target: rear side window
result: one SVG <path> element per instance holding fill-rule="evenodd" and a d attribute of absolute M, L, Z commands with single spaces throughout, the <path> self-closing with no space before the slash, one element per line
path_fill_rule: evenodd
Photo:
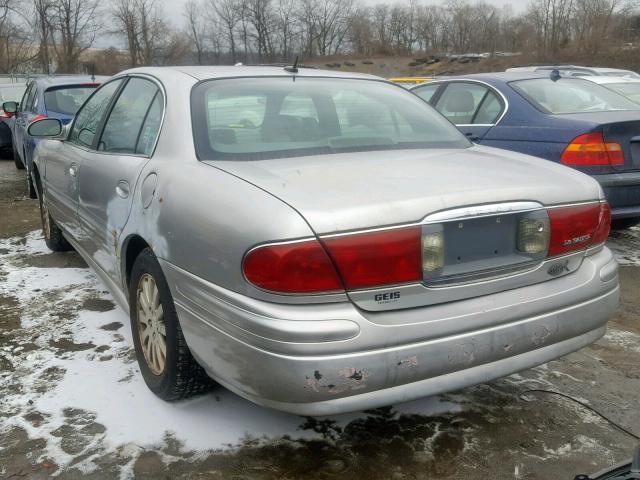
<path fill-rule="evenodd" d="M 441 85 L 439 84 L 430 84 L 432 85 L 427 85 L 412 89 L 412 92 L 427 102 L 430 102 L 436 92 L 437 92 Z"/>
<path fill-rule="evenodd" d="M 384 82 L 355 79 L 299 77 L 262 77 L 206 81 L 194 87 L 192 94 L 192 121 L 197 152 L 200 159 L 251 160 L 360 151 L 387 150 L 414 148 L 465 148 L 471 145 L 458 130 L 412 93 Z"/>
<path fill-rule="evenodd" d="M 97 85 L 92 86 L 55 88 L 46 90 L 44 96 L 45 107 L 48 112 L 61 114 L 71 116 L 75 115 L 78 110 L 95 89 Z"/>
<path fill-rule="evenodd" d="M 32 111 L 33 103 L 37 90 L 35 83 L 32 83 L 27 90 L 21 103 L 20 108 L 21 111 Z"/>
<path fill-rule="evenodd" d="M 97 131 L 109 105 L 113 96 L 123 81 L 119 79 L 110 82 L 104 85 L 89 98 L 76 115 L 71 131 L 68 138 L 68 141 L 87 147 L 92 147 Z"/>
<path fill-rule="evenodd" d="M 485 97 L 489 91 L 487 87 L 476 84 L 459 82 L 461 83 L 450 83 L 438 100 L 435 107 L 439 111 L 453 123 L 458 125 L 463 124 L 472 124 L 474 117 Z"/>
<path fill-rule="evenodd" d="M 158 135 L 161 123 L 163 111 L 163 99 L 162 94 L 158 91 L 155 96 L 144 123 L 138 138 L 136 149 L 136 153 L 139 154 L 148 156 L 152 154 L 156 139 Z"/>
<path fill-rule="evenodd" d="M 135 77 L 130 79 L 115 103 L 106 122 L 105 127 L 98 145 L 98 150 L 108 152 L 124 154 L 137 154 L 139 147 L 143 150 L 148 149 L 149 140 L 145 145 L 139 146 L 140 137 L 149 113 L 158 117 L 157 103 L 155 112 L 151 111 L 154 104 L 154 100 L 159 92 L 158 88 L 152 81 Z M 147 135 L 153 127 L 154 119 L 149 119 Z"/>
<path fill-rule="evenodd" d="M 473 124 L 494 124 L 498 119 L 503 110 L 503 106 L 497 95 L 493 91 L 489 90 L 480 105 L 473 119 Z"/>
<path fill-rule="evenodd" d="M 638 105 L 624 97 L 602 86 L 577 78 L 562 78 L 555 82 L 548 78 L 539 78 L 512 82 L 509 84 L 520 94 L 538 109 L 546 113 L 557 114 L 565 114 L 610 111 L 629 110 L 638 110 Z"/>

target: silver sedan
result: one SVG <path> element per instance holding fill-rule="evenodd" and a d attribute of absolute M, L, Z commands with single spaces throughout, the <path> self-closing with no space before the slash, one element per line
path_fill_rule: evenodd
<path fill-rule="evenodd" d="M 610 211 L 598 182 L 583 174 L 556 164 L 512 152 L 473 145 L 436 111 L 407 91 L 376 77 L 308 69 L 239 66 L 144 68 L 126 71 L 105 82 L 87 101 L 68 127 L 53 118 L 32 122 L 28 133 L 44 139 L 36 150 L 34 167 L 46 242 L 53 251 L 75 248 L 108 286 L 130 317 L 140 371 L 150 389 L 164 400 L 176 400 L 207 389 L 214 381 L 259 404 L 304 415 L 324 415 L 386 405 L 457 389 L 516 372 L 572 352 L 600 338 L 619 301 L 618 264 L 604 244 L 609 232 Z"/>

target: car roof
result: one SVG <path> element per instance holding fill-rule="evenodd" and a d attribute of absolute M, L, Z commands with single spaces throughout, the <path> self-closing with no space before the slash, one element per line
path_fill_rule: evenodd
<path fill-rule="evenodd" d="M 609 67 L 582 66 L 578 65 L 559 64 L 560 65 L 537 65 L 511 68 L 506 70 L 507 72 L 526 71 L 544 71 L 556 69 L 567 71 L 591 73 L 595 76 L 598 74 L 614 73 L 629 74 L 637 74 L 634 71 L 626 69 L 621 69 Z"/>
<path fill-rule="evenodd" d="M 598 84 L 607 84 L 630 83 L 640 83 L 640 78 L 635 77 L 621 76 L 617 77 L 609 76 L 584 76 L 579 78 L 591 81 Z"/>
<path fill-rule="evenodd" d="M 481 73 L 465 75 L 452 76 L 445 79 L 434 79 L 432 83 L 443 81 L 462 80 L 466 79 L 471 80 L 485 81 L 489 82 L 494 81 L 508 82 L 520 80 L 524 80 L 542 78 L 549 78 L 550 72 L 546 71 L 542 72 L 530 71 L 511 71 L 507 72 L 497 72 Z M 577 77 L 568 77 L 572 79 Z"/>
<path fill-rule="evenodd" d="M 294 74 L 286 71 L 283 66 L 240 66 L 182 66 L 160 67 L 141 67 L 127 70 L 120 73 L 119 75 L 131 74 L 147 74 L 159 78 L 173 76 L 176 74 L 182 74 L 193 78 L 198 81 L 209 79 L 243 77 L 259 77 L 290 76 Z M 380 77 L 367 74 L 299 67 L 298 72 L 294 75 L 302 77 L 323 77 L 342 78 L 386 80 Z"/>
<path fill-rule="evenodd" d="M 63 75 L 59 76 L 53 76 L 37 77 L 34 81 L 45 88 L 54 86 L 74 85 L 88 83 L 102 83 L 111 77 L 105 76 L 77 75 Z"/>
<path fill-rule="evenodd" d="M 0 83 L 0 89 L 11 88 L 26 88 L 27 83 Z"/>

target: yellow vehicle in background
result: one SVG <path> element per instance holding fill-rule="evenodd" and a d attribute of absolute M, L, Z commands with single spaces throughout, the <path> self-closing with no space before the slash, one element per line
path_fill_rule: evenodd
<path fill-rule="evenodd" d="M 389 79 L 389 81 L 406 87 L 410 87 L 416 85 L 432 81 L 435 78 L 431 77 L 394 77 Z"/>

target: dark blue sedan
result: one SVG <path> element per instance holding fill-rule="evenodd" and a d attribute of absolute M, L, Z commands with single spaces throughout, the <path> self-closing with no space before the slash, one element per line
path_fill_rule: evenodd
<path fill-rule="evenodd" d="M 108 77 L 72 76 L 53 76 L 36 78 L 30 82 L 20 102 L 7 102 L 3 103 L 4 110 L 15 114 L 15 120 L 13 124 L 13 147 L 17 168 L 26 168 L 30 198 L 36 198 L 36 193 L 31 176 L 32 156 L 37 140 L 27 134 L 27 127 L 32 121 L 46 117 L 57 118 L 65 124 L 69 122 L 90 94 Z"/>
<path fill-rule="evenodd" d="M 640 106 L 601 86 L 575 77 L 562 78 L 548 72 L 501 72 L 458 77 L 416 86 L 412 91 L 428 102 L 450 120 L 471 140 L 479 144 L 516 151 L 561 163 L 589 174 L 601 183 L 612 209 L 615 228 L 624 228 L 640 223 Z"/>

